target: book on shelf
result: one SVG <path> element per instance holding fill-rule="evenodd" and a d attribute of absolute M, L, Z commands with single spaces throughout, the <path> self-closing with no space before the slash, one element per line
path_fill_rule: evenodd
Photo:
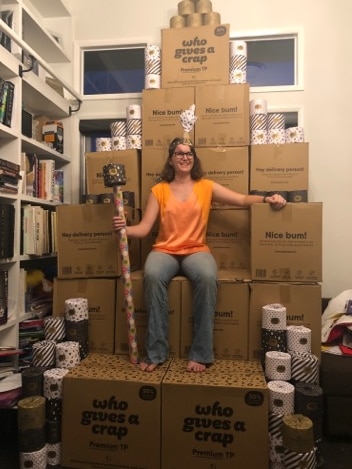
<path fill-rule="evenodd" d="M 39 197 L 45 200 L 49 201 L 53 201 L 54 197 L 54 181 L 55 161 L 52 159 L 39 160 Z"/>
<path fill-rule="evenodd" d="M 0 273 L 0 325 L 6 324 L 8 319 L 8 271 L 6 270 L 1 270 Z"/>
<path fill-rule="evenodd" d="M 10 81 L 8 81 L 4 82 L 6 83 L 8 88 L 7 92 L 7 96 L 5 104 L 5 110 L 3 119 L 2 123 L 7 126 L 11 127 L 13 108 L 13 106 L 15 87 L 14 83 Z"/>
<path fill-rule="evenodd" d="M 64 201 L 64 171 L 60 169 L 55 169 L 54 172 L 54 194 L 53 201 L 63 203 Z"/>
<path fill-rule="evenodd" d="M 14 238 L 15 216 L 15 209 L 14 205 L 10 204 L 6 204 L 0 203 L 0 257 L 1 259 L 13 257 L 14 253 Z"/>
<path fill-rule="evenodd" d="M 13 10 L 4 10 L 2 11 L 1 12 L 1 19 L 11 28 L 12 28 L 13 22 L 13 18 L 14 14 Z M 1 46 L 5 47 L 10 53 L 11 51 L 11 44 L 12 42 L 10 37 L 3 32 L 1 30 L 0 35 L 0 42 Z"/>
<path fill-rule="evenodd" d="M 9 88 L 9 81 L 4 81 L 2 82 L 0 92 L 0 122 L 4 124 L 6 108 L 7 98 L 8 100 Z"/>
<path fill-rule="evenodd" d="M 52 250 L 51 217 L 51 211 L 40 206 L 28 204 L 22 207 L 22 247 L 21 252 L 26 255 L 40 256 L 46 254 L 50 254 Z"/>
<path fill-rule="evenodd" d="M 38 197 L 38 192 L 39 190 L 38 185 L 39 161 L 37 155 L 35 154 L 22 153 L 22 161 L 23 159 L 22 166 L 25 171 L 25 179 L 24 183 L 25 189 L 25 194 L 29 196 Z"/>

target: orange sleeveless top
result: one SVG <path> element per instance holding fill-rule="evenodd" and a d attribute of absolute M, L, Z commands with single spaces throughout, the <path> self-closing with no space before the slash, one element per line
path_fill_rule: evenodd
<path fill-rule="evenodd" d="M 174 196 L 168 182 L 161 182 L 155 185 L 151 190 L 158 201 L 160 206 L 160 224 L 159 233 L 155 243 L 152 248 L 153 250 L 178 255 L 185 255 L 197 252 L 209 252 L 210 250 L 206 243 L 206 230 L 211 206 L 213 185 L 213 181 L 206 179 L 202 179 L 194 183 L 193 190 L 187 200 L 181 201 Z"/>

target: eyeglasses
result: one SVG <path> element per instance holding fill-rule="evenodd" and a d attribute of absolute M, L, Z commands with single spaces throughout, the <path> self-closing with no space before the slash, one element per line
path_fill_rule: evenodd
<path fill-rule="evenodd" d="M 189 159 L 193 158 L 193 153 L 191 152 L 184 152 L 178 151 L 173 154 L 175 155 L 177 159 L 182 159 L 183 157 L 187 157 L 185 158 Z"/>

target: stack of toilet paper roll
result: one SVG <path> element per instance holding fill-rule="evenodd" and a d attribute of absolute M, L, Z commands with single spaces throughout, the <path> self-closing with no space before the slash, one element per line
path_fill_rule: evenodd
<path fill-rule="evenodd" d="M 284 144 L 286 140 L 285 127 L 285 115 L 282 113 L 269 113 L 267 121 L 268 129 L 268 144 Z"/>
<path fill-rule="evenodd" d="M 178 3 L 178 14 L 170 18 L 170 28 L 195 27 L 206 25 L 221 25 L 221 17 L 219 13 L 213 11 L 212 2 L 209 0 L 185 0 Z"/>
<path fill-rule="evenodd" d="M 111 149 L 116 151 L 121 150 L 126 150 L 127 146 L 127 125 L 126 120 L 117 120 L 119 121 L 115 121 L 110 124 L 111 138 Z"/>
<path fill-rule="evenodd" d="M 229 79 L 229 83 L 240 84 L 246 83 L 247 77 L 247 45 L 245 41 L 239 40 L 230 41 L 230 62 Z"/>
<path fill-rule="evenodd" d="M 263 144 L 268 144 L 268 122 L 267 103 L 265 99 L 251 99 L 250 102 L 250 141 L 252 145 Z"/>
<path fill-rule="evenodd" d="M 150 45 L 145 48 L 144 55 L 145 77 L 145 89 L 156 89 L 160 88 L 161 84 L 161 52 L 159 47 L 155 45 Z"/>
<path fill-rule="evenodd" d="M 60 352 L 64 351 L 67 359 L 72 360 L 72 362 L 68 368 L 70 368 L 76 364 L 75 351 L 76 346 L 67 342 L 77 342 L 79 351 L 79 359 L 84 359 L 88 354 L 89 349 L 88 330 L 88 323 L 89 315 L 87 298 L 71 298 L 65 300 L 65 311 L 64 311 L 66 335 L 66 342 L 60 344 Z M 67 367 L 63 362 L 63 357 L 61 356 L 59 367 Z"/>
<path fill-rule="evenodd" d="M 133 104 L 126 107 L 127 129 L 127 149 L 141 149 L 142 145 L 142 119 L 141 106 L 137 104 Z"/>

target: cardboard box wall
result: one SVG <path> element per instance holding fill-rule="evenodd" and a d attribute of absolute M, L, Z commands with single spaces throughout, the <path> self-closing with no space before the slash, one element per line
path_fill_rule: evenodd
<path fill-rule="evenodd" d="M 230 25 L 226 24 L 224 25 L 213 25 L 196 27 L 161 29 L 161 88 L 179 87 L 209 84 L 224 84 L 229 82 L 229 33 Z"/>
<path fill-rule="evenodd" d="M 250 289 L 249 326 L 249 359 L 261 360 L 261 338 L 262 316 L 262 307 L 268 304 L 279 303 L 286 307 L 287 311 L 287 325 L 302 325 L 311 329 L 311 343 L 312 353 L 320 359 L 321 351 L 321 284 L 306 284 L 263 282 L 250 282 Z"/>
<path fill-rule="evenodd" d="M 217 360 L 205 373 L 190 373 L 185 370 L 187 361 L 173 359 L 163 379 L 162 386 L 162 469 L 206 469 L 214 467 L 224 469 L 249 469 L 254 468 L 267 469 L 269 465 L 268 420 L 268 389 L 259 362 L 254 362 L 235 360 Z"/>
<path fill-rule="evenodd" d="M 65 300 L 72 298 L 86 298 L 88 301 L 88 338 L 89 352 L 102 353 L 114 353 L 114 332 L 115 324 L 116 296 L 116 279 L 104 279 L 100 278 L 88 279 L 77 279 L 65 280 L 54 278 L 53 311 L 53 316 L 65 317 Z"/>
<path fill-rule="evenodd" d="M 224 85 L 196 86 L 195 94 L 195 112 L 197 119 L 195 126 L 195 143 L 196 147 L 207 147 L 226 146 L 230 147 L 237 146 L 249 146 L 249 84 L 226 84 Z"/>
<path fill-rule="evenodd" d="M 250 191 L 263 191 L 267 192 L 278 191 L 308 191 L 309 167 L 309 143 L 298 143 L 296 144 L 286 144 L 276 145 L 272 144 L 262 145 L 250 145 Z"/>
<path fill-rule="evenodd" d="M 118 236 L 112 229 L 112 219 L 115 213 L 114 203 L 109 204 L 82 204 L 57 206 L 57 213 L 58 278 L 80 278 L 113 277 L 121 275 L 121 258 L 119 249 Z M 130 239 L 129 245 L 130 269 L 135 270 L 140 269 L 140 243 L 138 239 Z M 125 210 L 127 218 L 133 224 L 138 223 L 140 216 L 139 211 L 126 206 Z"/>
<path fill-rule="evenodd" d="M 125 167 L 126 185 L 120 187 L 122 191 L 128 191 L 134 194 L 134 198 L 135 208 L 140 208 L 140 150 L 119 150 L 121 151 L 94 152 L 86 153 L 85 156 L 86 193 L 87 194 L 98 194 L 111 193 L 114 189 L 111 187 L 106 187 L 104 183 L 103 172 L 103 167 L 108 164 L 123 164 Z"/>
<path fill-rule="evenodd" d="M 84 469 L 108 469 L 112 467 L 150 469 L 160 468 L 161 418 L 161 382 L 169 363 L 162 364 L 152 373 L 144 373 L 125 356 L 91 354 L 63 378 L 62 420 L 61 464 L 66 467 Z"/>
<path fill-rule="evenodd" d="M 169 145 L 174 138 L 183 136 L 183 130 L 180 120 L 180 114 L 185 110 L 190 108 L 195 102 L 195 92 L 194 87 L 181 87 L 179 88 L 170 88 L 150 89 L 142 91 L 142 139 L 143 157 L 145 149 L 161 149 L 165 160 L 167 156 Z M 194 143 L 194 128 L 189 133 L 190 140 Z"/>
<path fill-rule="evenodd" d="M 181 285 L 183 277 L 177 276 L 171 280 L 168 290 L 168 300 L 169 304 L 168 309 L 169 333 L 169 348 L 170 356 L 180 357 L 180 334 L 181 312 Z M 139 354 L 143 358 L 145 355 L 144 342 L 148 318 L 144 300 L 143 277 L 143 272 L 140 270 L 131 273 L 131 279 L 133 291 L 135 322 L 137 333 L 137 342 Z M 115 354 L 125 354 L 129 353 L 126 316 L 123 286 L 123 279 L 119 278 L 117 281 L 116 321 L 115 330 Z"/>
<path fill-rule="evenodd" d="M 215 358 L 225 360 L 248 359 L 248 322 L 249 300 L 249 283 L 242 280 L 248 280 L 249 273 L 246 277 L 244 272 L 231 272 L 218 271 L 218 294 L 215 312 L 214 327 L 214 354 Z M 180 349 L 182 358 L 188 358 L 190 348 L 192 339 L 192 315 L 193 289 L 190 281 L 185 277 L 182 283 L 182 310 L 181 333 L 181 344 Z"/>
<path fill-rule="evenodd" d="M 322 203 L 316 202 L 314 203 L 288 203 L 285 208 L 279 211 L 272 210 L 269 204 L 255 204 L 251 206 L 250 213 L 251 238 L 250 245 L 251 267 L 251 279 L 261 281 L 284 281 L 307 282 L 322 282 Z"/>

